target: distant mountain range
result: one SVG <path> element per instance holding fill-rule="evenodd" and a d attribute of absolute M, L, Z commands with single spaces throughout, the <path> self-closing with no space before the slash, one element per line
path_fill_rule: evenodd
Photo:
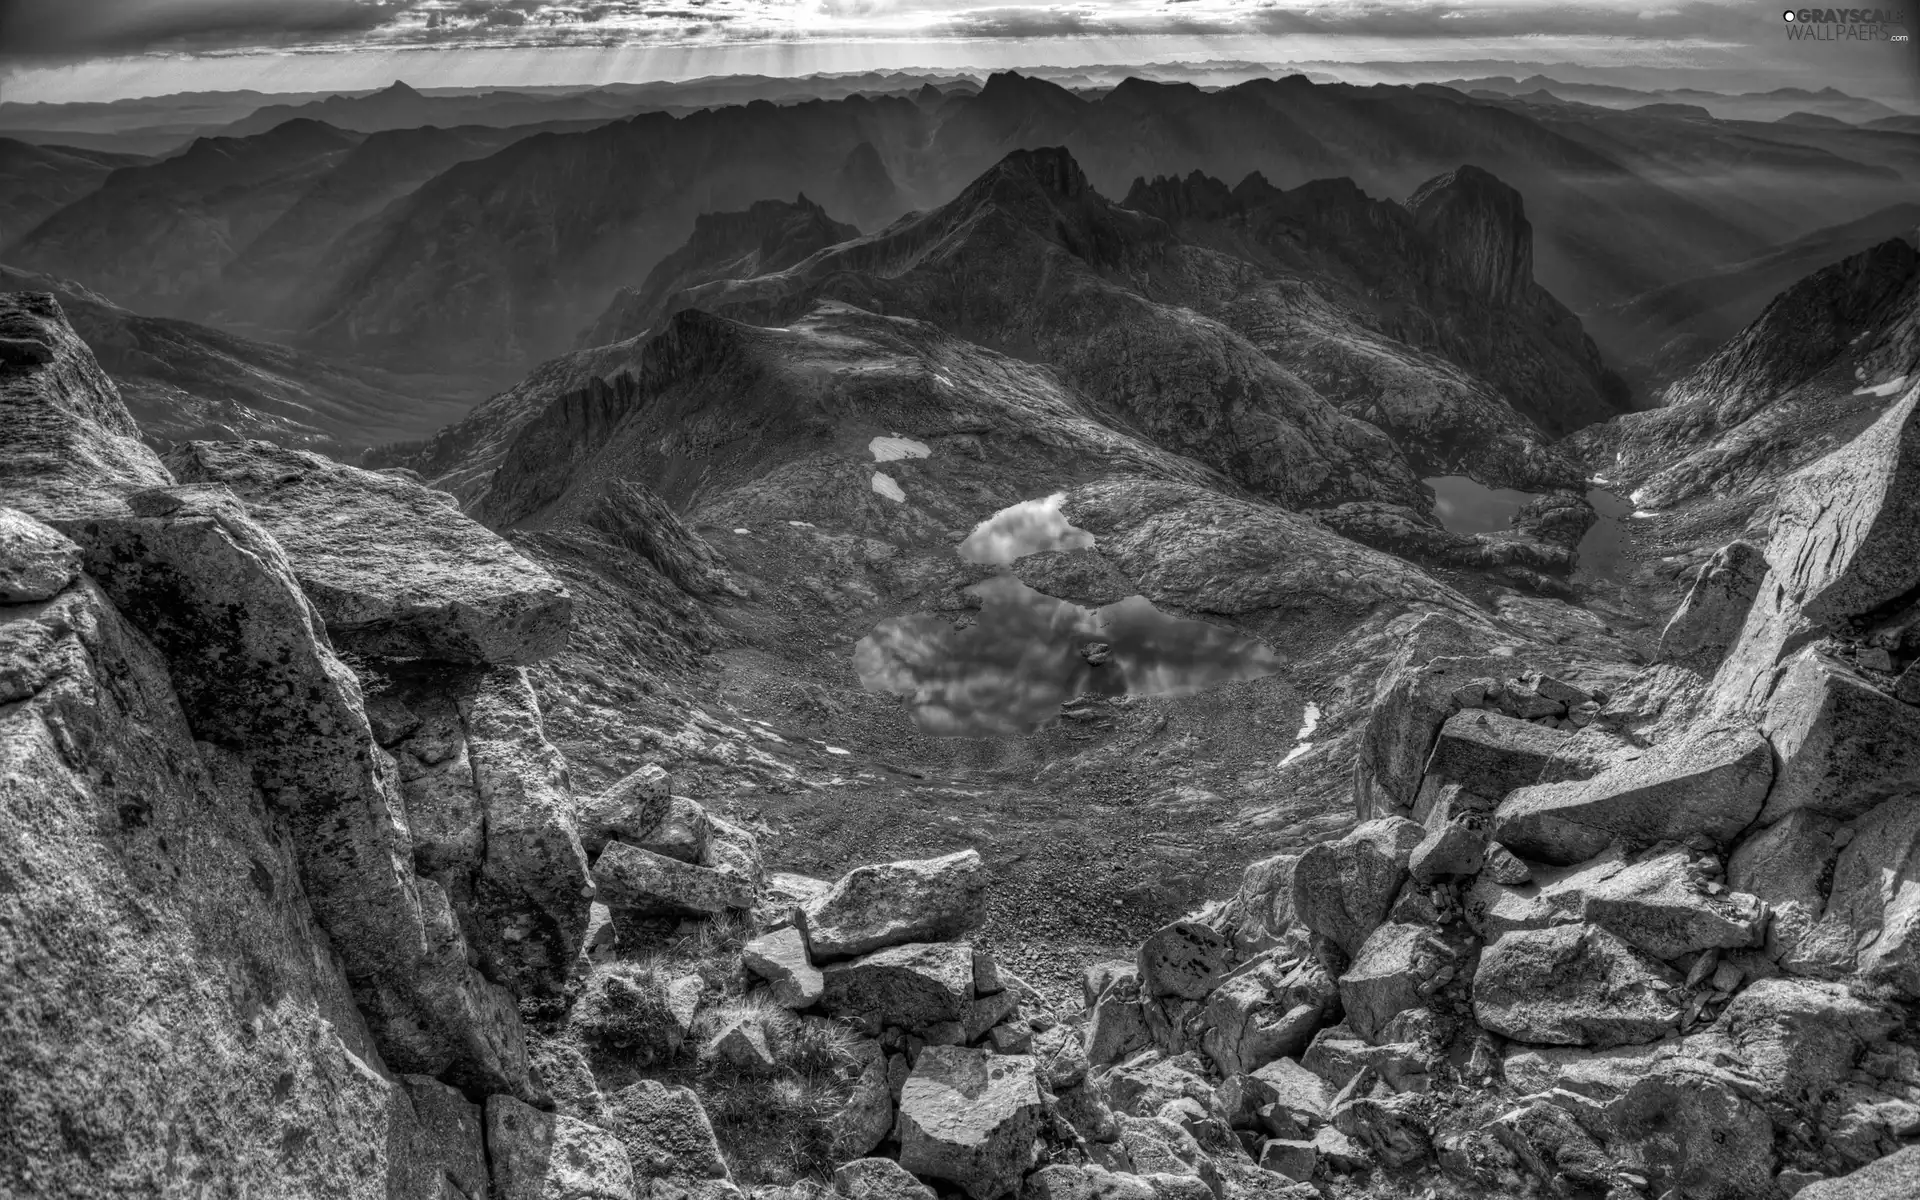
<path fill-rule="evenodd" d="M 1135 179 L 1200 171 L 1230 181 L 1257 171 L 1276 188 L 1345 176 L 1371 196 L 1405 196 L 1426 180 L 1468 162 L 1497 176 L 1525 196 L 1541 284 L 1576 311 L 1590 311 L 1760 254 L 1803 231 L 1814 212 L 1849 220 L 1904 197 L 1912 149 L 1875 157 L 1820 130 L 1776 125 L 1730 142 L 1680 120 L 1477 101 L 1451 90 L 1316 84 L 1303 77 L 1257 80 L 1218 90 L 1133 80 L 1089 98 L 1040 79 L 1006 72 L 979 89 L 720 108 L 674 117 L 659 112 L 577 129 L 419 130 L 366 135 L 302 117 L 248 137 L 205 139 L 175 158 L 126 168 L 4 248 L 8 262 L 77 279 L 127 304 L 403 367 L 477 362 L 505 379 L 569 345 L 622 287 L 636 287 L 702 214 L 804 193 L 865 230 L 943 200 L 1011 149 L 1065 145 L 1103 193 L 1124 196 Z M 351 102 L 397 112 L 437 100 L 392 88 Z"/>

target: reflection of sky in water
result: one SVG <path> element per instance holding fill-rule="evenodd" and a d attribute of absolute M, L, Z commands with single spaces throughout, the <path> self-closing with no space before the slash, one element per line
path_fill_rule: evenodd
<path fill-rule="evenodd" d="M 1066 494 L 1061 492 L 1039 499 L 1024 501 L 1003 509 L 978 525 L 958 547 L 960 556 L 971 562 L 1000 565 L 1010 563 L 1023 556 L 1044 551 L 1091 548 L 1095 543 L 1094 535 L 1071 526 L 1061 510 Z"/>
<path fill-rule="evenodd" d="M 1602 488 L 1589 488 L 1584 497 L 1599 515 L 1578 544 L 1576 574 L 1616 579 L 1627 569 L 1627 546 L 1623 521 L 1633 514 L 1634 508 L 1630 502 Z"/>
<path fill-rule="evenodd" d="M 1449 532 L 1464 534 L 1510 532 L 1515 514 L 1538 494 L 1525 491 L 1489 488 L 1461 475 L 1424 479 L 1436 494 L 1435 515 Z M 1610 578 L 1616 576 L 1625 566 L 1626 544 L 1622 520 L 1633 514 L 1633 505 L 1601 487 L 1588 489 L 1584 497 L 1598 515 L 1577 546 L 1577 574 Z"/>
<path fill-rule="evenodd" d="M 919 614 L 885 621 L 856 646 L 855 666 L 867 690 L 905 695 L 921 730 L 934 735 L 985 736 L 1026 733 L 1056 716 L 1060 705 L 1078 694 L 1185 694 L 1235 680 L 1259 678 L 1277 671 L 1281 663 L 1267 647 L 1206 623 L 1169 617 L 1138 596 L 1092 611 L 1042 595 L 1009 576 L 996 576 L 970 589 L 984 601 L 971 627 L 957 630 L 944 618 Z M 1109 644 L 1112 658 L 1100 667 L 1087 664 L 1078 651 L 1091 641 Z"/>
<path fill-rule="evenodd" d="M 1448 531 L 1458 534 L 1492 533 L 1510 531 L 1512 518 L 1537 494 L 1518 490 L 1489 488 L 1465 476 L 1445 476 L 1424 479 L 1436 493 L 1435 516 Z"/>

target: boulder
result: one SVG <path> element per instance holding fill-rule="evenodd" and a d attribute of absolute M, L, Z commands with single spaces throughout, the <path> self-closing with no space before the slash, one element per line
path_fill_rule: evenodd
<path fill-rule="evenodd" d="M 1604 1047 L 1653 1041 L 1677 1030 L 1682 1011 L 1666 994 L 1682 982 L 1678 974 L 1603 930 L 1580 925 L 1563 925 L 1545 929 L 1508 931 L 1484 949 L 1473 982 L 1473 1014 L 1482 1027 L 1511 1039 L 1536 1044 Z"/>
<path fill-rule="evenodd" d="M 1558 777 L 1556 759 L 1572 736 L 1563 731 L 1493 711 L 1467 708 L 1451 717 L 1442 725 L 1427 767 L 1427 777 L 1461 784 L 1478 794 L 1498 799 L 1514 790 Z"/>
<path fill-rule="evenodd" d="M 1091 1064 L 1098 1066 L 1117 1061 L 1151 1044 L 1152 1036 L 1146 1020 L 1143 992 L 1133 964 L 1124 964 L 1124 970 L 1116 974 L 1100 992 L 1092 1007 L 1086 1027 L 1085 1054 Z"/>
<path fill-rule="evenodd" d="M 671 778 L 663 768 L 649 764 L 629 774 L 596 796 L 579 801 L 576 807 L 576 823 L 582 844 L 589 856 L 597 857 L 612 839 L 642 846 L 648 837 L 666 818 L 671 799 Z"/>
<path fill-rule="evenodd" d="M 1104 1097 L 1112 1110 L 1136 1116 L 1152 1116 L 1172 1100 L 1193 1099 L 1207 1106 L 1212 1103 L 1214 1089 L 1205 1079 L 1181 1066 L 1177 1059 L 1119 1064 L 1098 1080 Z"/>
<path fill-rule="evenodd" d="M 1432 929 L 1419 925 L 1389 923 L 1379 927 L 1370 935 L 1339 982 L 1339 993 L 1349 1026 L 1369 1041 L 1375 1041 L 1392 1017 L 1424 1003 L 1422 989 L 1449 957 L 1428 944 L 1434 937 Z"/>
<path fill-rule="evenodd" d="M 803 909 L 804 926 L 813 960 L 818 963 L 855 957 L 875 950 L 909 943 L 947 941 L 966 935 L 984 921 L 989 875 L 977 852 L 969 850 L 936 858 L 856 867 Z"/>
<path fill-rule="evenodd" d="M 1602 927 L 1658 959 L 1669 960 L 1710 948 L 1733 949 L 1758 946 L 1764 938 L 1768 914 L 1766 906 L 1751 894 L 1725 891 L 1710 895 L 1692 868 L 1693 856 L 1683 848 L 1675 847 L 1643 857 L 1582 889 L 1580 919 Z"/>
<path fill-rule="evenodd" d="M 1405 1020 L 1391 1020 L 1378 1032 L 1382 1044 L 1374 1045 L 1361 1038 L 1345 1022 L 1320 1031 L 1300 1059 L 1301 1066 L 1334 1088 L 1343 1088 L 1363 1069 L 1372 1068 L 1386 1085 L 1398 1092 L 1424 1092 L 1430 1090 L 1429 1055 L 1423 1045 L 1411 1040 L 1392 1040 L 1415 1036 Z"/>
<path fill-rule="evenodd" d="M 1852 825 L 1852 836 L 1834 862 L 1831 884 L 1823 913 L 1785 961 L 1789 968 L 1828 979 L 1856 973 L 1870 985 L 1889 987 L 1909 998 L 1920 998 L 1920 808 L 1909 797 L 1884 802 Z"/>
<path fill-rule="evenodd" d="M 713 1055 L 744 1074 L 755 1076 L 770 1076 L 778 1070 L 779 1064 L 772 1047 L 778 1034 L 766 1013 L 749 1010 L 726 1021 L 714 1032 L 710 1044 Z"/>
<path fill-rule="evenodd" d="M 1323 1079 L 1295 1060 L 1282 1058 L 1268 1064 L 1252 1073 L 1251 1078 L 1269 1091 L 1265 1104 L 1270 1104 L 1300 1127 L 1309 1128 L 1322 1124 L 1328 1119 L 1336 1092 Z"/>
<path fill-rule="evenodd" d="M 619 839 L 662 856 L 695 865 L 706 865 L 709 859 L 715 823 L 706 808 L 684 796 L 670 796 L 660 819 L 645 833 Z"/>
<path fill-rule="evenodd" d="M 554 1100 L 554 1112 L 580 1119 L 605 1128 L 613 1128 L 613 1116 L 585 1054 L 570 1038 L 529 1038 L 529 1055 L 536 1080 Z"/>
<path fill-rule="evenodd" d="M 1526 859 L 1565 864 L 1581 862 L 1602 852 L 1617 836 L 1652 842 L 1703 836 L 1724 847 L 1751 823 L 1760 810 L 1772 778 L 1772 751 L 1766 739 L 1749 727 L 1724 726 L 1702 730 L 1679 742 L 1666 744 L 1584 781 L 1537 785 L 1511 793 L 1496 811 L 1492 838 Z"/>
<path fill-rule="evenodd" d="M 146 446 L 116 387 L 72 328 L 54 296 L 44 293 L 0 293 L 0 448 L 0 493 L 11 507 L 48 522 L 98 515 L 126 515 L 122 497 L 136 491 L 175 483 L 153 451 Z"/>
<path fill-rule="evenodd" d="M 1521 1086 L 1535 1086 L 1602 1146 L 1614 1169 L 1624 1168 L 1656 1183 L 1656 1192 L 1697 1200 L 1728 1200 L 1769 1194 L 1773 1169 L 1774 1122 L 1756 1100 L 1754 1081 L 1744 1073 L 1724 1069 L 1690 1045 L 1693 1039 L 1591 1053 L 1562 1051 L 1542 1053 L 1544 1072 L 1510 1061 L 1509 1079 Z"/>
<path fill-rule="evenodd" d="M 1747 836 L 1730 856 L 1727 866 L 1728 885 L 1737 891 L 1752 894 L 1768 906 L 1771 914 L 1766 936 L 1769 956 L 1778 960 L 1797 958 L 1796 948 L 1820 919 L 1838 850 L 1834 842 L 1835 821 L 1804 809 Z"/>
<path fill-rule="evenodd" d="M 1376 1161 L 1392 1170 L 1424 1161 L 1432 1153 L 1431 1134 L 1422 1118 L 1421 1098 L 1408 1094 L 1398 1094 L 1379 1084 L 1371 1068 L 1365 1068 L 1346 1085 L 1330 1107 L 1330 1125 L 1365 1148 Z"/>
<path fill-rule="evenodd" d="M 1033 1035 L 1034 1055 L 1039 1066 L 1044 1086 L 1055 1092 L 1078 1086 L 1085 1080 L 1092 1066 L 1083 1045 L 1081 1030 L 1069 1024 L 1052 1024 Z"/>
<path fill-rule="evenodd" d="M 749 940 L 742 950 L 743 964 L 748 971 L 767 982 L 773 999 L 784 1007 L 797 1010 L 809 1008 L 821 998 L 824 988 L 824 975 L 810 962 L 803 934 L 795 927 L 785 927 Z"/>
<path fill-rule="evenodd" d="M 1882 1200 L 1920 1195 L 1920 1146 L 1908 1146 L 1842 1177 L 1817 1181 L 1800 1190 L 1794 1200 Z"/>
<path fill-rule="evenodd" d="M 17 604 L 47 600 L 66 588 L 79 575 L 82 556 L 79 546 L 58 532 L 30 516 L 12 508 L 0 507 L 0 604 Z"/>
<path fill-rule="evenodd" d="M 1339 992 L 1321 965 L 1313 959 L 1280 957 L 1278 951 L 1270 951 L 1237 970 L 1207 998 L 1202 1048 L 1224 1074 L 1249 1073 L 1276 1059 L 1297 1055 L 1334 1008 Z"/>
<path fill-rule="evenodd" d="M 1779 759 L 1778 773 L 1759 818 L 1769 824 L 1803 808 L 1844 821 L 1857 818 L 1884 800 L 1920 791 L 1920 709 L 1894 698 L 1849 669 L 1811 648 L 1792 659 L 1767 705 L 1761 726 Z"/>
<path fill-rule="evenodd" d="M 1196 1139 L 1185 1129 L 1174 1121 L 1158 1117 L 1139 1117 L 1116 1113 L 1115 1119 L 1120 1131 L 1119 1148 L 1133 1173 L 1144 1175 L 1198 1176 L 1203 1163 L 1211 1167 Z"/>
<path fill-rule="evenodd" d="M 1769 566 L 1760 548 L 1743 541 L 1735 541 L 1721 548 L 1699 568 L 1687 594 L 1666 625 L 1657 647 L 1660 660 L 1684 662 L 1704 672 L 1716 666 L 1737 639 Z"/>
<path fill-rule="evenodd" d="M 431 1174 L 442 1176 L 465 1195 L 485 1195 L 490 1185 L 484 1126 L 484 1110 L 450 1087 L 426 1076 L 410 1075 L 402 1078 L 419 1133 L 412 1157 Z M 435 1178 L 420 1195 L 437 1198 L 441 1193 Z"/>
<path fill-rule="evenodd" d="M 1498 884 L 1516 886 L 1528 882 L 1532 875 L 1531 868 L 1509 850 L 1496 843 L 1489 843 L 1485 851 L 1485 860 L 1478 877 Z"/>
<path fill-rule="evenodd" d="M 1356 812 L 1371 818 L 1408 810 L 1413 807 L 1438 731 L 1462 707 L 1453 694 L 1471 681 L 1512 671 L 1515 660 L 1490 654 L 1502 640 L 1491 626 L 1473 626 L 1452 615 L 1426 613 L 1404 618 L 1404 626 L 1396 629 L 1401 643 L 1395 658 L 1380 677 L 1359 746 L 1354 778 Z"/>
<path fill-rule="evenodd" d="M 669 1086 L 656 1080 L 641 1080 L 618 1091 L 609 1099 L 616 1119 L 616 1128 L 637 1181 L 650 1193 L 658 1193 L 658 1181 L 685 1186 L 696 1186 L 705 1181 L 730 1179 L 730 1173 L 702 1104 L 690 1088 Z"/>
<path fill-rule="evenodd" d="M 1121 1173 L 1096 1165 L 1079 1166 L 1053 1165 L 1041 1169 L 1029 1177 L 1022 1195 L 1024 1200 L 1215 1200 L 1215 1193 L 1196 1176 Z"/>
<path fill-rule="evenodd" d="M 856 1158 L 870 1153 L 891 1133 L 895 1118 L 894 1098 L 889 1081 L 889 1059 L 874 1043 L 865 1043 L 873 1048 L 847 1100 L 828 1122 L 829 1150 L 836 1159 Z"/>
<path fill-rule="evenodd" d="M 1369 934 L 1380 925 L 1407 876 L 1407 862 L 1425 833 L 1418 824 L 1401 817 L 1386 817 L 1363 823 L 1338 841 L 1316 844 L 1303 854 L 1293 873 L 1293 905 L 1298 920 L 1308 929 L 1333 941 L 1348 955 L 1356 953 Z"/>
<path fill-rule="evenodd" d="M 857 1158 L 836 1167 L 833 1177 L 833 1193 L 848 1200 L 935 1200 L 935 1193 L 891 1158 Z"/>
<path fill-rule="evenodd" d="M 1181 921 L 1161 928 L 1144 939 L 1137 953 L 1137 973 L 1144 993 L 1151 997 L 1170 997 L 1201 1001 L 1207 997 L 1232 965 L 1234 954 L 1231 942 L 1209 925 L 1194 921 Z"/>
<path fill-rule="evenodd" d="M 942 1023 L 963 1021 L 973 996 L 972 947 L 962 942 L 892 946 L 849 962 L 831 964 L 823 971 L 822 1007 L 831 1015 L 858 1020 L 871 1034 L 890 1024 L 918 1032 Z"/>
<path fill-rule="evenodd" d="M 1220 926 L 1241 950 L 1258 948 L 1283 935 L 1295 924 L 1292 903 L 1292 875 L 1299 858 L 1298 853 L 1283 853 L 1251 863 L 1244 871 L 1238 893 L 1228 904 Z"/>
<path fill-rule="evenodd" d="M 1722 1026 L 1750 1074 L 1765 1085 L 1770 1093 L 1814 1117 L 1833 1092 L 1848 1080 L 1870 1046 L 1894 1033 L 1898 1019 L 1889 1008 L 1852 995 L 1843 984 L 1787 978 L 1757 980 L 1733 998 L 1722 1017 Z"/>
<path fill-rule="evenodd" d="M 699 916 L 750 908 L 755 900 L 751 882 L 731 873 L 685 863 L 626 843 L 610 842 L 594 863 L 592 875 L 597 899 L 615 912 L 646 916 Z"/>
<path fill-rule="evenodd" d="M 1039 1136 L 1046 1123 L 1046 1108 L 1032 1057 L 998 1056 L 985 1051 L 955 1047 L 931 1046 L 922 1051 L 902 1091 L 896 1129 L 900 1165 L 913 1174 L 951 1182 L 975 1200 L 991 1200 L 1015 1191 L 1039 1157 Z"/>
<path fill-rule="evenodd" d="M 1306 1140 L 1273 1138 L 1261 1144 L 1258 1164 L 1261 1168 L 1300 1182 L 1311 1181 L 1319 1164 L 1319 1154 L 1313 1143 Z"/>
<path fill-rule="evenodd" d="M 168 453 L 166 463 L 181 482 L 225 485 L 286 551 L 301 585 L 321 615 L 336 647 L 375 657 L 523 665 L 547 657 L 566 647 L 573 602 L 563 585 L 492 532 L 460 512 L 452 497 L 402 477 L 347 466 L 314 453 L 249 441 L 182 443 Z"/>
<path fill-rule="evenodd" d="M 475 948 L 490 976 L 508 984 L 521 997 L 558 995 L 569 977 L 588 922 L 591 886 L 587 860 L 572 821 L 566 760 L 546 738 L 539 702 L 523 668 L 495 667 L 467 672 L 448 689 L 457 707 L 479 812 L 484 823 L 484 850 L 472 864 L 471 902 L 462 906 Z"/>
<path fill-rule="evenodd" d="M 1430 830 L 1409 857 L 1409 873 L 1417 883 L 1428 884 L 1444 879 L 1476 875 L 1485 864 L 1489 834 L 1484 828 L 1458 820 L 1449 820 Z"/>
<path fill-rule="evenodd" d="M 486 1100 L 487 1150 L 492 1173 L 493 1194 L 501 1200 L 637 1200 L 636 1178 L 620 1141 L 613 1133 L 574 1118 L 545 1113 L 507 1095 L 492 1095 Z"/>

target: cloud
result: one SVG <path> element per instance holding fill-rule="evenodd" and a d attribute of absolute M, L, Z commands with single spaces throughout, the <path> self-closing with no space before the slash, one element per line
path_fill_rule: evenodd
<path fill-rule="evenodd" d="M 1259 32 L 1278 35 L 1307 34 L 1408 39 L 1484 39 L 1492 37 L 1585 36 L 1681 39 L 1749 38 L 1770 18 L 1776 23 L 1779 15 L 1771 9 L 1698 0 L 1661 8 L 1624 11 L 1619 5 L 1598 3 L 1542 3 L 1537 0 L 1497 0 L 1469 3 L 1459 0 L 1416 0 L 1410 3 L 1385 3 L 1375 0 L 1301 4 L 1263 0 L 1248 13 L 1248 23 Z"/>
<path fill-rule="evenodd" d="M 81 58 L 162 50 L 183 50 L 280 45 L 316 40 L 337 40 L 371 32 L 414 5 L 383 0 L 11 0 L 0 6 L 0 51 L 7 58 Z"/>
<path fill-rule="evenodd" d="M 1643 9 L 1608 0 L 1085 0 L 634 0 L 0 0 L 0 61 L 80 59 L 158 52 L 210 53 L 291 47 L 310 50 L 425 47 L 476 48 L 663 45 L 699 38 L 723 40 L 912 37 L 998 40 L 1111 38 L 1132 36 L 1241 37 L 1333 36 L 1435 43 L 1560 36 L 1749 43 L 1772 11 L 1726 0 L 1685 0 Z"/>

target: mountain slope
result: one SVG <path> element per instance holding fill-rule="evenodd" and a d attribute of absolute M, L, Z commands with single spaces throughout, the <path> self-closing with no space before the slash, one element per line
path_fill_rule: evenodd
<path fill-rule="evenodd" d="M 1096 188 L 1121 196 L 1135 178 L 1202 172 L 1236 180 L 1255 170 L 1280 188 L 1345 175 L 1373 195 L 1402 195 L 1465 162 L 1485 169 L 1526 195 L 1540 283 L 1577 311 L 1752 256 L 1776 239 L 1755 233 L 1747 217 L 1714 210 L 1638 176 L 1614 159 L 1519 112 L 1440 89 L 1357 88 L 1292 79 L 1255 81 L 1214 92 L 1130 80 L 1091 101 L 1042 80 L 1001 72 L 975 95 L 949 97 L 932 112 L 904 98 L 723 109 L 676 119 L 655 113 L 590 131 L 523 143 L 491 158 L 455 167 L 379 217 L 323 300 L 319 344 L 374 352 L 502 361 L 520 369 L 565 347 L 619 287 L 631 287 L 690 231 L 694 215 L 803 191 L 839 214 L 858 213 L 859 191 L 878 179 L 877 158 L 899 199 L 859 221 L 869 228 L 912 206 L 942 203 L 1014 149 L 1067 146 Z"/>
<path fill-rule="evenodd" d="M 1627 366 L 1654 393 L 1755 319 L 1771 299 L 1820 267 L 1861 252 L 1887 239 L 1920 234 L 1920 204 L 1908 203 L 1884 208 L 1855 221 L 1816 230 L 1757 258 L 1649 292 L 1605 314 L 1602 319 L 1622 332 L 1623 342 L 1644 348 Z"/>
<path fill-rule="evenodd" d="M 1771 504 L 1773 487 L 1784 474 L 1845 442 L 1874 421 L 1920 374 L 1920 254 L 1905 240 L 1893 239 L 1815 272 L 1776 297 L 1755 321 L 1667 390 L 1665 408 L 1631 415 L 1577 434 L 1570 442 L 1594 469 L 1632 491 L 1636 505 L 1663 510 L 1703 496 L 1730 497 L 1763 509 Z"/>
<path fill-rule="evenodd" d="M 579 133 L 532 138 L 480 161 L 455 166 L 386 211 L 355 247 L 335 286 L 320 297 L 312 344 L 363 353 L 525 365 L 571 343 L 618 288 L 642 279 L 671 246 L 683 240 L 701 212 L 741 208 L 755 200 L 804 191 L 834 206 L 833 180 L 850 153 L 864 141 L 894 146 L 920 137 L 925 117 L 908 99 L 853 100 L 778 108 L 764 104 L 702 112 L 680 120 L 657 113 Z"/>
<path fill-rule="evenodd" d="M 138 155 L 109 153 L 58 145 L 35 145 L 9 138 L 0 138 L 0 246 L 36 227 L 51 214 L 98 188 L 113 170 L 143 162 Z"/>
<path fill-rule="evenodd" d="M 189 300 L 257 235 L 300 199 L 309 187 L 359 144 L 364 136 L 310 121 L 294 121 L 251 138 L 202 138 L 176 157 L 114 171 L 95 192 L 57 212 L 0 251 L 0 258 L 21 267 L 78 279 L 88 286 L 155 313 L 173 315 L 190 311 Z"/>
<path fill-rule="evenodd" d="M 714 280 L 741 278 L 784 270 L 821 249 L 860 236 L 857 227 L 837 221 L 803 194 L 794 202 L 759 200 L 743 211 L 700 214 L 687 243 L 658 262 L 639 288 L 621 288 L 611 304 L 579 338 L 579 347 L 590 347 L 621 341 L 653 328 L 683 305 L 685 290 Z"/>
<path fill-rule="evenodd" d="M 285 346 L 255 341 L 187 321 L 137 315 L 74 283 L 0 266 L 0 292 L 49 292 L 56 296 L 68 320 L 112 378 L 146 439 L 160 441 L 261 437 L 286 445 L 349 451 L 369 444 L 415 437 L 459 415 L 467 402 L 458 396 L 438 395 L 418 382 L 333 363 Z"/>
<path fill-rule="evenodd" d="M 1168 219 L 1184 240 L 1214 247 L 1258 263 L 1282 278 L 1306 281 L 1370 329 L 1443 358 L 1495 386 L 1511 409 L 1553 436 L 1621 412 L 1628 405 L 1624 385 L 1607 370 L 1578 320 L 1533 278 L 1533 231 L 1518 193 L 1478 168 L 1465 167 L 1426 182 L 1405 205 L 1371 199 L 1346 179 L 1318 181 L 1284 192 L 1254 174 L 1233 189 L 1197 173 L 1184 180 L 1137 181 L 1126 204 Z M 1226 316 L 1271 354 L 1289 356 L 1295 334 L 1290 328 L 1271 329 L 1263 339 L 1248 328 L 1260 323 L 1245 292 L 1224 308 L 1243 316 Z M 1338 387 L 1337 372 L 1328 370 L 1325 387 Z M 1268 326 L 1296 324 L 1269 315 Z"/>

